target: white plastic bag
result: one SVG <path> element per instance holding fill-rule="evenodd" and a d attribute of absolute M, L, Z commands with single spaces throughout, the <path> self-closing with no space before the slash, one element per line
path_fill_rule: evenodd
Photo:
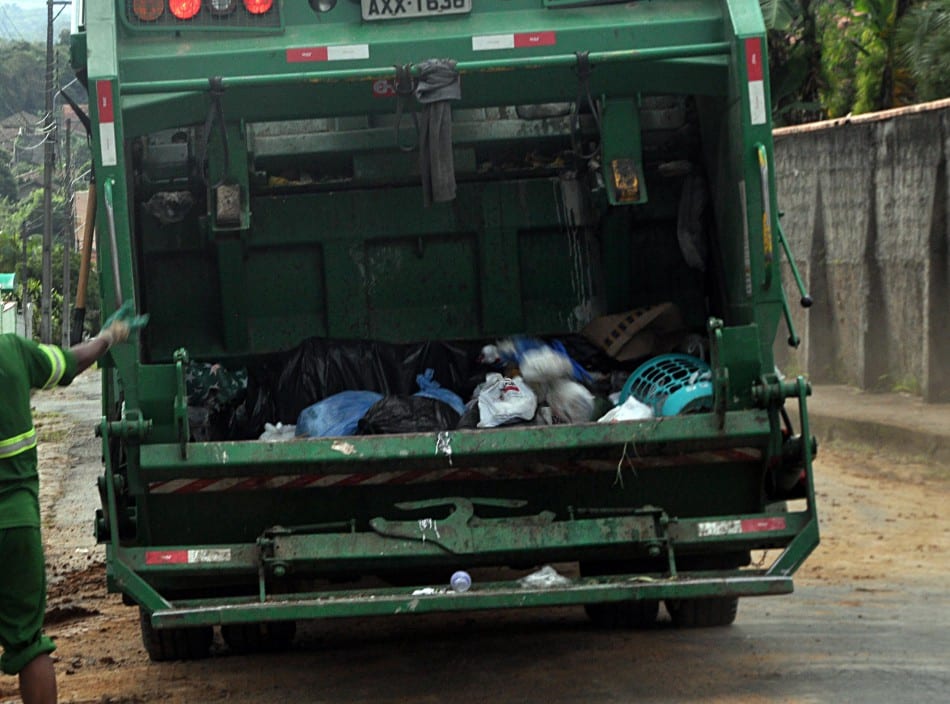
<path fill-rule="evenodd" d="M 557 379 L 547 390 L 547 401 L 553 413 L 561 422 L 570 423 L 579 423 L 591 421 L 594 413 L 595 401 L 593 394 L 581 384 L 570 379 Z"/>
<path fill-rule="evenodd" d="M 259 438 L 260 441 L 271 442 L 278 442 L 294 440 L 296 427 L 295 425 L 285 425 L 279 422 L 275 424 L 265 423 L 265 429 Z"/>
<path fill-rule="evenodd" d="M 519 368 L 524 379 L 530 384 L 539 383 L 547 383 L 562 378 L 571 378 L 573 374 L 573 366 L 569 358 L 549 347 L 544 347 L 526 350 L 519 360 Z"/>
<path fill-rule="evenodd" d="M 654 414 L 651 407 L 639 401 L 631 395 L 623 404 L 616 406 L 599 419 L 597 423 L 612 423 L 621 421 L 640 420 L 644 420 L 653 418 Z"/>
<path fill-rule="evenodd" d="M 480 418 L 477 428 L 492 428 L 517 420 L 529 421 L 534 417 L 537 407 L 537 397 L 521 377 L 508 378 L 496 373 L 486 374 L 486 382 L 477 395 Z"/>

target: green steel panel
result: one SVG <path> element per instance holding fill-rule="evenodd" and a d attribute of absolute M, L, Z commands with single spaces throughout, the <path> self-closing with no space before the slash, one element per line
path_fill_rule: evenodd
<path fill-rule="evenodd" d="M 464 338 L 477 328 L 480 317 L 477 302 L 479 282 L 475 237 L 460 235 L 447 235 L 413 239 L 409 238 L 388 241 L 372 240 L 364 245 L 359 269 L 366 284 L 364 288 L 368 322 L 373 338 L 405 340 L 416 340 L 430 338 L 436 329 L 444 339 Z"/>
<path fill-rule="evenodd" d="M 312 74 L 299 74 L 292 82 L 284 76 L 261 79 L 255 84 L 230 86 L 222 100 L 226 115 L 238 113 L 253 121 L 296 119 L 359 114 L 395 114 L 393 101 L 374 97 L 373 86 L 377 80 L 393 78 L 392 68 L 383 68 L 367 78 L 335 77 L 314 84 Z M 628 67 L 606 65 L 592 77 L 592 89 L 596 94 L 631 95 L 637 92 L 662 94 L 674 87 L 683 94 L 718 95 L 727 90 L 728 64 L 724 55 L 709 58 L 653 60 L 642 60 Z M 519 71 L 468 73 L 464 78 L 463 104 L 468 107 L 498 105 L 504 96 L 517 96 L 517 102 L 536 103 L 572 101 L 576 98 L 577 80 L 572 65 L 547 67 L 525 67 Z M 181 125 L 203 123 L 208 111 L 206 80 L 202 84 L 164 85 L 155 81 L 130 88 L 121 98 L 131 137 Z M 153 89 L 166 91 L 156 95 L 139 92 Z M 302 90 L 292 90 L 295 84 L 301 85 Z"/>
<path fill-rule="evenodd" d="M 542 229 L 523 231 L 517 239 L 518 262 L 521 275 L 519 296 L 524 310 L 524 328 L 528 330 L 556 330 L 575 331 L 582 327 L 582 316 L 593 307 L 594 286 L 591 276 L 584 273 L 592 271 L 591 238 L 582 228 L 565 225 L 556 229 Z"/>
<path fill-rule="evenodd" d="M 690 56 L 695 47 L 722 41 L 723 23 L 720 4 L 714 0 L 682 0 L 657 6 L 653 3 L 586 8 L 582 11 L 550 11 L 536 4 L 509 10 L 511 2 L 487 2 L 469 16 L 428 21 L 360 23 L 357 8 L 342 3 L 321 22 L 315 22 L 307 6 L 300 6 L 309 16 L 280 36 L 257 36 L 247 39 L 240 52 L 245 72 L 260 75 L 292 75 L 306 69 L 319 74 L 359 65 L 390 67 L 442 55 L 487 66 L 498 60 L 541 63 L 546 57 L 586 49 L 600 52 L 623 51 L 633 47 L 647 58 L 651 51 L 674 49 L 677 55 Z M 132 34 L 121 42 L 123 81 L 127 84 L 161 82 L 170 75 L 205 81 L 210 75 L 234 76 L 234 42 L 244 39 L 238 35 L 168 37 L 170 41 L 187 42 L 192 51 L 199 47 L 202 61 L 194 62 L 194 53 L 169 57 L 163 43 L 142 40 Z M 288 47 L 367 44 L 369 48 L 369 60 L 325 62 L 321 65 L 288 62 L 284 53 Z M 472 37 L 538 31 L 557 32 L 557 44 L 523 50 L 473 51 Z M 289 25 L 294 25 L 294 17 L 286 16 Z"/>
<path fill-rule="evenodd" d="M 284 472 L 296 465 L 320 467 L 321 471 L 357 466 L 368 467 L 378 463 L 390 469 L 461 466 L 467 462 L 485 463 L 517 457 L 574 454 L 581 448 L 587 453 L 630 445 L 648 452 L 650 447 L 663 448 L 665 453 L 761 445 L 770 433 L 767 414 L 758 410 L 726 413 L 724 428 L 720 431 L 714 414 L 686 415 L 638 422 L 520 427 L 505 429 L 448 431 L 438 435 L 433 433 L 339 438 L 314 438 L 301 442 L 279 443 L 255 442 L 215 442 L 190 444 L 188 458 L 181 459 L 177 445 L 155 444 L 141 446 L 140 461 L 144 476 L 150 481 L 186 477 L 241 476 L 249 471 Z"/>
<path fill-rule="evenodd" d="M 318 244 L 308 245 L 301 244 L 276 248 L 254 247 L 248 250 L 246 256 L 247 276 L 249 283 L 246 303 L 251 349 L 266 349 L 274 339 L 294 339 L 304 330 L 315 336 L 326 336 L 328 331 L 328 315 L 327 292 L 325 273 L 327 269 L 324 248 Z"/>
<path fill-rule="evenodd" d="M 172 545 L 141 549 L 123 548 L 123 561 L 144 576 L 159 577 L 199 575 L 218 577 L 233 574 L 257 576 L 261 564 L 282 564 L 300 574 L 319 574 L 323 572 L 384 569 L 396 560 L 403 566 L 459 564 L 460 557 L 473 566 L 507 560 L 524 563 L 549 561 L 558 551 L 573 549 L 589 555 L 594 548 L 619 547 L 626 555 L 645 554 L 650 546 L 664 546 L 666 538 L 646 508 L 640 515 L 557 521 L 550 516 L 486 519 L 453 514 L 442 520 L 387 521 L 381 518 L 371 520 L 373 531 L 330 533 L 291 533 L 291 528 L 274 528 L 275 535 L 254 545 L 228 544 Z M 812 515 L 803 512 L 777 515 L 747 514 L 686 519 L 672 518 L 669 524 L 669 535 L 677 555 L 689 555 L 701 550 L 729 551 L 773 548 L 787 545 L 807 528 Z M 191 550 L 212 556 L 204 561 L 189 564 L 161 563 L 162 558 Z M 741 532 L 742 521 L 764 523 L 763 529 Z M 261 545 L 273 545 L 273 557 L 262 558 Z M 159 555 L 153 561 L 146 558 L 150 553 Z M 780 519 L 779 527 L 766 525 Z M 226 552 L 227 558 L 211 559 Z"/>

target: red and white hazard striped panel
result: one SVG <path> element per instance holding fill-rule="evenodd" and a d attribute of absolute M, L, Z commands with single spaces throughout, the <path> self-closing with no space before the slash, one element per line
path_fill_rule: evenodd
<path fill-rule="evenodd" d="M 149 494 L 187 494 L 232 491 L 245 491 L 392 484 L 411 484 L 441 481 L 464 481 L 494 479 L 520 479 L 617 471 L 617 463 L 611 460 L 586 462 L 565 467 L 538 464 L 519 467 L 498 467 L 446 468 L 330 474 L 292 475 L 195 479 L 177 479 L 149 483 Z M 762 451 L 752 448 L 733 449 L 694 453 L 668 457 L 636 457 L 633 451 L 628 450 L 621 468 L 643 469 L 702 464 L 735 463 L 755 462 L 762 459 Z"/>
<path fill-rule="evenodd" d="M 734 535 L 763 532 L 778 531 L 786 529 L 787 524 L 785 517 L 770 517 L 768 518 L 744 519 L 721 521 L 702 522 L 697 524 L 697 533 L 699 537 Z"/>
<path fill-rule="evenodd" d="M 101 161 L 103 166 L 115 166 L 117 162 L 117 156 L 115 126 L 115 114 L 112 82 L 108 80 L 96 80 L 96 92 L 98 109 Z"/>
<path fill-rule="evenodd" d="M 364 60 L 369 58 L 370 53 L 369 44 L 353 44 L 349 45 L 322 46 L 287 49 L 286 54 L 286 62 L 291 63 L 318 62 L 346 60 Z"/>
<path fill-rule="evenodd" d="M 745 40 L 746 65 L 750 108 L 750 122 L 754 125 L 767 123 L 767 107 L 765 103 L 764 82 L 764 69 L 762 43 L 761 38 L 750 38 Z"/>
<path fill-rule="evenodd" d="M 159 550 L 149 550 L 145 552 L 145 565 L 170 565 L 193 564 L 221 563 L 230 562 L 232 558 L 231 548 L 205 548 L 201 549 Z"/>
<path fill-rule="evenodd" d="M 472 51 L 478 51 L 512 49 L 519 49 L 535 47 L 556 45 L 556 33 L 552 31 L 540 31 L 508 34 L 482 35 L 472 37 Z"/>

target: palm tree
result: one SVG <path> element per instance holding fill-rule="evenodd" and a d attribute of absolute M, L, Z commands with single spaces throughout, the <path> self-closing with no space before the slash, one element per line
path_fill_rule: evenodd
<path fill-rule="evenodd" d="M 950 96 L 950 0 L 925 0 L 922 4 L 912 7 L 897 25 L 897 42 L 900 48 L 899 58 L 914 80 L 917 99 L 924 101 Z"/>

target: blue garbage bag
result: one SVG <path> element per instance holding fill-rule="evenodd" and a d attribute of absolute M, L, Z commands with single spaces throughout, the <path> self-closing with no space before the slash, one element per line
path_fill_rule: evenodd
<path fill-rule="evenodd" d="M 461 416 L 465 410 L 465 405 L 461 397 L 450 390 L 442 387 L 438 382 L 434 380 L 434 369 L 428 367 L 424 373 L 416 376 L 416 381 L 420 389 L 414 396 L 435 399 L 443 402 L 449 405 Z"/>
<path fill-rule="evenodd" d="M 383 398 L 381 394 L 369 391 L 348 390 L 332 395 L 304 409 L 297 419 L 296 436 L 324 437 L 354 435 L 360 420 L 372 406 Z"/>

